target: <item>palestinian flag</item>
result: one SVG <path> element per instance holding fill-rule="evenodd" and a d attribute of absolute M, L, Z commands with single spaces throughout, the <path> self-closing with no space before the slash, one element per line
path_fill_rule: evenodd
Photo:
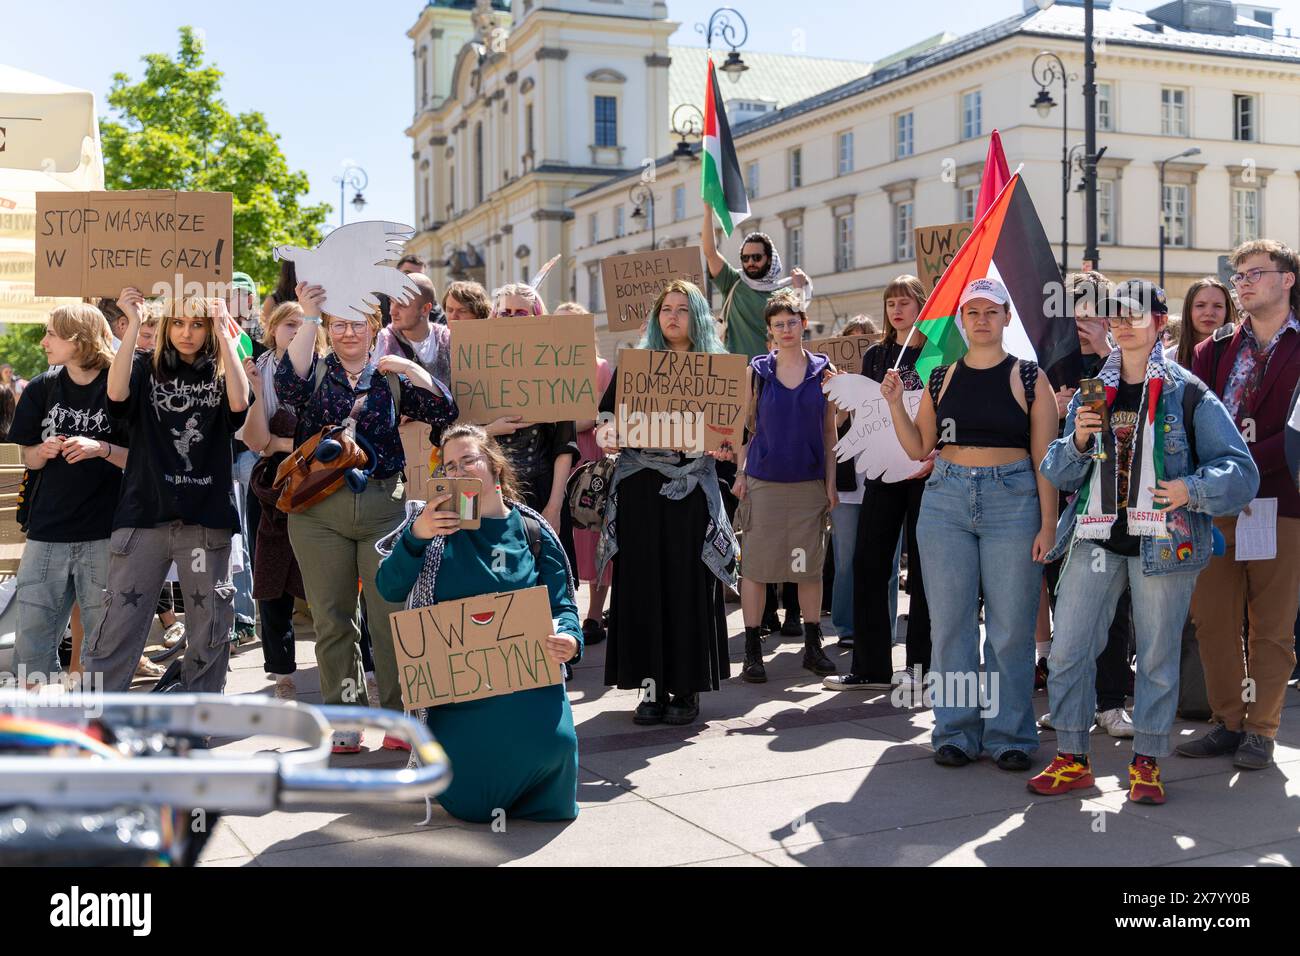
<path fill-rule="evenodd" d="M 1002 189 L 990 207 L 982 214 L 930 295 L 915 327 L 928 338 L 915 367 L 924 383 L 934 368 L 956 361 L 968 349 L 958 316 L 958 301 L 968 282 L 989 276 L 1003 282 L 1011 297 L 1012 322 L 1003 336 L 1006 351 L 1023 359 L 1037 361 L 1057 388 L 1064 384 L 1077 386 L 1081 373 L 1081 354 L 1077 332 L 1070 311 L 1064 307 L 1061 274 L 1024 182 L 1017 171 Z"/>
<path fill-rule="evenodd" d="M 710 56 L 708 63 L 708 82 L 705 99 L 701 185 L 701 194 L 706 204 L 713 210 L 728 237 L 737 225 L 750 217 L 750 207 L 725 111 L 713 61 Z"/>
<path fill-rule="evenodd" d="M 227 327 L 230 334 L 235 341 L 236 352 L 242 361 L 252 357 L 252 343 L 250 337 L 242 329 L 233 316 L 228 316 Z"/>

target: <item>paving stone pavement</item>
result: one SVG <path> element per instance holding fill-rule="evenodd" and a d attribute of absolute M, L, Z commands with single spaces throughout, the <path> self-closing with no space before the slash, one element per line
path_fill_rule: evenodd
<path fill-rule="evenodd" d="M 1054 754 L 1054 734 L 1043 730 L 1033 772 L 1000 772 L 987 758 L 962 770 L 939 768 L 930 759 L 931 712 L 920 707 L 895 707 L 885 692 L 832 693 L 800 665 L 800 640 L 766 640 L 768 683 L 750 686 L 733 677 L 719 692 L 701 695 L 701 719 L 689 727 L 638 727 L 630 721 L 637 694 L 603 686 L 604 644 L 589 649 L 569 688 L 579 739 L 579 817 L 568 825 L 506 820 L 504 832 L 455 820 L 435 804 L 428 822 L 422 802 L 310 806 L 256 816 L 224 816 L 205 851 L 202 866 L 678 865 L 683 866 L 964 865 L 1288 866 L 1300 862 L 1300 692 L 1290 687 L 1273 769 L 1255 773 L 1235 771 L 1228 759 L 1190 760 L 1171 756 L 1160 764 L 1170 797 L 1164 806 L 1139 806 L 1126 802 L 1129 742 L 1093 735 L 1096 789 L 1051 799 L 1028 793 L 1023 782 Z M 257 644 L 233 658 L 228 694 L 271 694 Z M 299 630 L 299 700 L 320 701 L 309 629 Z M 334 758 L 358 766 L 400 766 L 405 756 L 381 751 L 377 735 L 369 735 L 362 754 Z M 729 606 L 732 672 L 737 675 L 744 648 L 739 607 Z M 266 745 L 255 738 L 221 745 L 222 751 L 250 751 Z M 1174 742 L 1205 730 L 1206 725 L 1178 721 Z M 851 653 L 836 649 L 831 637 L 827 652 L 844 673 Z M 1039 714 L 1048 707 L 1045 694 L 1034 697 Z"/>

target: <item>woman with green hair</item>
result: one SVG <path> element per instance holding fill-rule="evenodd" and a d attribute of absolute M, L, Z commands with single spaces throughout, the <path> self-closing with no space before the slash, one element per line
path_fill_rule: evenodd
<path fill-rule="evenodd" d="M 735 587 L 737 542 L 723 505 L 715 458 L 730 460 L 732 451 L 688 454 L 669 450 L 619 447 L 621 413 L 615 407 L 617 371 L 603 398 L 597 434 L 603 448 L 620 454 L 608 494 L 598 558 L 601 566 L 613 559 L 609 633 L 605 662 L 605 683 L 643 692 L 633 718 L 637 724 L 689 724 L 699 716 L 699 693 L 716 690 L 729 674 L 723 583 Z M 639 348 L 682 353 L 724 354 L 706 298 L 694 284 L 680 280 L 670 283 L 657 298 Z"/>

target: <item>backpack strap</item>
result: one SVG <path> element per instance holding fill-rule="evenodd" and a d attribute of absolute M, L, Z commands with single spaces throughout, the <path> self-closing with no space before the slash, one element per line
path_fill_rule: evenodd
<path fill-rule="evenodd" d="M 542 550 L 542 529 L 540 524 L 535 518 L 521 512 L 522 519 L 530 552 L 535 562 L 540 558 Z"/>
<path fill-rule="evenodd" d="M 1195 411 L 1209 389 L 1197 376 L 1184 369 L 1185 376 L 1182 400 L 1183 423 L 1188 440 L 1189 452 L 1189 462 L 1194 470 L 1200 462 L 1196 453 Z"/>
<path fill-rule="evenodd" d="M 933 369 L 929 378 L 928 387 L 936 413 L 938 408 L 940 399 L 948 372 L 951 367 L 950 365 L 942 365 Z"/>
<path fill-rule="evenodd" d="M 1027 408 L 1032 409 L 1035 398 L 1037 380 L 1039 371 L 1039 367 L 1035 361 L 1019 360 L 1018 365 L 1019 374 L 1025 394 Z"/>

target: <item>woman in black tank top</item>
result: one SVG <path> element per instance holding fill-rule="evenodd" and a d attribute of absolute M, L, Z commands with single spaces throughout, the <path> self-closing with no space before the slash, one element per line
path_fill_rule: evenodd
<path fill-rule="evenodd" d="M 1055 490 L 1036 470 L 1057 430 L 1057 411 L 1051 385 L 1036 365 L 1005 353 L 1001 335 L 1010 322 L 1009 294 L 998 280 L 985 278 L 969 283 L 957 308 L 970 350 L 955 363 L 934 369 L 914 423 L 904 410 L 902 378 L 891 369 L 882 386 L 902 448 L 915 460 L 941 449 L 922 501 L 916 533 L 927 579 L 932 641 L 931 673 L 925 680 L 926 701 L 935 708 L 934 760 L 944 766 L 963 766 L 987 751 L 1002 770 L 1027 771 L 1038 740 L 1031 702 L 1034 676 L 1034 638 L 1042 575 L 1040 563 L 1054 544 L 1057 502 Z M 986 613 L 982 667 L 978 600 L 982 594 Z"/>

